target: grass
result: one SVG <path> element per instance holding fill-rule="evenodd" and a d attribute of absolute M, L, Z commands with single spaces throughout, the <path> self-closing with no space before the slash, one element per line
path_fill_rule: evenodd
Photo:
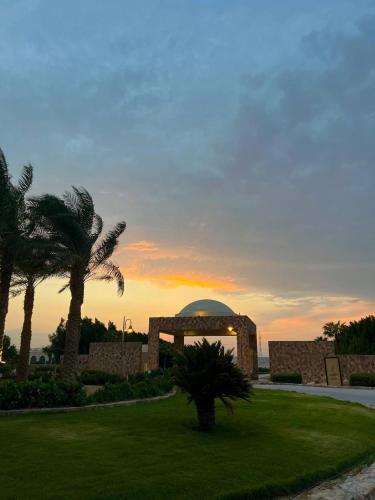
<path fill-rule="evenodd" d="M 95 499 L 100 500 L 137 499 L 199 499 L 223 497 L 228 498 L 270 498 L 274 495 L 295 491 L 326 477 L 331 476 L 361 460 L 370 460 L 375 454 L 374 434 L 375 412 L 358 405 L 289 392 L 256 390 L 252 403 L 236 403 L 234 416 L 229 416 L 218 403 L 217 428 L 211 435 L 196 432 L 194 408 L 186 405 L 185 397 L 181 395 L 161 402 L 137 406 L 58 414 L 45 414 L 0 418 L 0 479 L 2 499 Z"/>

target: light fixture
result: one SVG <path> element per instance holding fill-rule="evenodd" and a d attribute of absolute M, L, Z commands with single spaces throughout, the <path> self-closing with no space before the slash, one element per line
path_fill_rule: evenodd
<path fill-rule="evenodd" d="M 229 332 L 232 332 L 233 330 L 233 326 L 228 326 L 228 328 L 227 328 Z"/>
<path fill-rule="evenodd" d="M 124 342 L 124 336 L 125 332 L 128 334 L 134 333 L 134 331 L 132 327 L 132 321 L 130 318 L 126 318 L 124 315 L 123 319 L 122 336 L 122 342 Z M 129 326 L 127 330 L 126 328 L 127 322 L 129 322 Z"/>

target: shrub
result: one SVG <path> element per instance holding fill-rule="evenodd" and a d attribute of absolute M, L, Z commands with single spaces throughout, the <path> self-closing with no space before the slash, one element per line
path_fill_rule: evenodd
<path fill-rule="evenodd" d="M 14 378 L 14 367 L 6 363 L 7 364 L 4 364 L 0 365 L 0 378 L 3 379 L 9 379 Z"/>
<path fill-rule="evenodd" d="M 90 398 L 90 402 L 95 403 L 107 403 L 126 400 L 134 399 L 133 391 L 131 386 L 128 382 L 124 382 L 119 384 L 107 384 L 102 388 L 95 392 Z"/>
<path fill-rule="evenodd" d="M 288 373 L 287 372 L 283 373 L 275 373 L 271 375 L 271 379 L 273 382 L 288 383 L 301 384 L 302 382 L 302 376 L 300 373 L 292 372 Z"/>
<path fill-rule="evenodd" d="M 128 379 L 129 383 L 134 383 L 152 379 L 164 377 L 165 378 L 170 378 L 172 375 L 171 370 L 167 369 L 163 370 L 164 369 L 157 369 L 147 372 L 143 372 L 129 375 Z"/>
<path fill-rule="evenodd" d="M 375 373 L 355 373 L 350 376 L 350 385 L 353 386 L 375 387 Z"/>
<path fill-rule="evenodd" d="M 158 396 L 165 394 L 171 391 L 173 387 L 172 377 L 163 375 L 151 378 L 147 378 L 147 374 L 144 374 L 144 380 L 128 382 L 123 382 L 119 384 L 107 384 L 102 388 L 95 392 L 90 398 L 90 402 L 95 403 L 106 403 L 120 401 L 124 401 L 132 399 L 140 399 Z"/>
<path fill-rule="evenodd" d="M 265 367 L 258 367 L 258 373 L 261 374 L 266 374 L 270 373 L 270 369 Z"/>
<path fill-rule="evenodd" d="M 241 399 L 249 401 L 250 395 L 250 385 L 245 375 L 233 362 L 233 350 L 226 350 L 220 341 L 210 344 L 205 338 L 200 342 L 196 342 L 192 345 L 185 346 L 182 352 L 176 358 L 175 376 L 177 385 L 188 395 L 188 402 L 194 402 L 196 409 L 200 431 L 211 431 L 215 425 L 215 399 L 220 399 L 229 411 L 233 411 L 231 400 Z"/>
<path fill-rule="evenodd" d="M 34 366 L 28 378 L 29 380 L 33 381 L 38 380 L 43 382 L 47 382 L 53 380 L 51 379 L 56 379 L 57 376 L 60 372 L 60 368 L 56 366 L 52 365 L 43 365 L 39 366 Z"/>
<path fill-rule="evenodd" d="M 83 370 L 81 373 L 79 378 L 81 382 L 86 385 L 94 385 L 115 384 L 119 384 L 125 381 L 122 376 L 101 371 L 97 370 Z"/>
<path fill-rule="evenodd" d="M 40 408 L 66 406 L 80 406 L 86 403 L 86 394 L 81 384 L 74 382 L 64 382 L 52 380 L 48 382 L 44 382 L 39 380 L 16 383 L 18 382 L 8 381 L 0 386 L 0 409 L 4 410 L 28 408 Z"/>

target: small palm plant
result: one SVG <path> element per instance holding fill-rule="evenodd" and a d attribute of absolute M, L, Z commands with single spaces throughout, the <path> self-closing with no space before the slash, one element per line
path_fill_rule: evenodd
<path fill-rule="evenodd" d="M 177 355 L 175 373 L 177 385 L 188 394 L 188 401 L 195 403 L 200 431 L 211 431 L 215 425 L 215 399 L 220 399 L 229 411 L 233 412 L 233 407 L 230 401 L 238 399 L 249 400 L 251 387 L 244 374 L 233 362 L 233 350 L 226 350 L 219 340 L 211 344 L 205 339 L 192 345 L 185 346 L 182 353 Z"/>
<path fill-rule="evenodd" d="M 84 299 L 85 281 L 92 279 L 117 282 L 118 292 L 121 296 L 124 290 L 124 279 L 119 267 L 109 259 L 118 245 L 119 238 L 126 228 L 125 222 L 120 222 L 100 240 L 103 227 L 102 218 L 96 213 L 91 195 L 83 188 L 73 188 L 72 192 L 65 193 L 62 198 L 51 195 L 44 195 L 31 200 L 31 209 L 37 225 L 35 232 L 49 239 L 50 243 L 56 248 L 55 257 L 59 261 L 60 275 L 67 278 L 68 282 L 60 291 L 70 288 L 71 298 L 67 323 L 62 374 L 63 379 L 74 379 L 76 371 L 81 321 L 81 309 Z"/>

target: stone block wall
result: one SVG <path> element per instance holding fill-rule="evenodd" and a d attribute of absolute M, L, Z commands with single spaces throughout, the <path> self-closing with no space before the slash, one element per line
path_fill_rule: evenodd
<path fill-rule="evenodd" d="M 349 379 L 351 374 L 356 373 L 375 373 L 375 355 L 339 355 L 339 357 L 341 372 L 344 384 L 349 384 Z"/>
<path fill-rule="evenodd" d="M 142 354 L 142 342 L 105 342 L 103 343 L 90 343 L 89 355 L 79 355 L 79 370 L 90 369 L 104 371 L 108 373 L 118 374 L 126 377 L 127 375 L 137 373 L 143 371 Z"/>
<path fill-rule="evenodd" d="M 269 341 L 270 370 L 271 374 L 279 372 L 298 372 L 302 374 L 303 382 L 305 383 L 326 384 L 325 357 L 335 356 L 334 346 L 333 342 L 321 341 Z M 338 355 L 343 382 L 345 384 L 349 383 L 350 374 L 360 372 L 375 373 L 375 355 Z"/>

